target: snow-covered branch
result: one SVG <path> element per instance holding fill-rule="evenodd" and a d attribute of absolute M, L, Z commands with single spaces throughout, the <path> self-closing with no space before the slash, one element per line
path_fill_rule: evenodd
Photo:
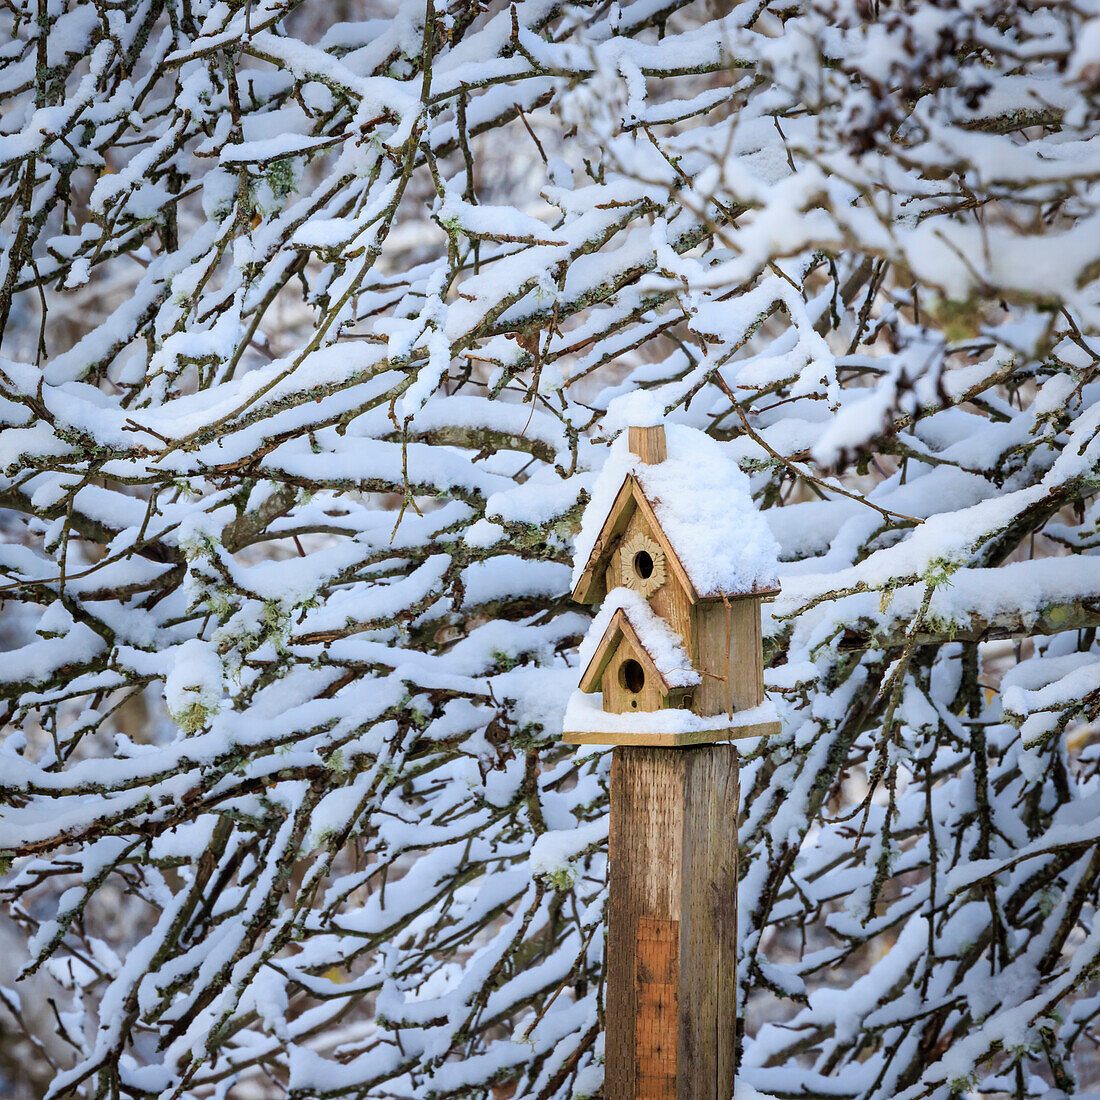
<path fill-rule="evenodd" d="M 52 1097 L 596 1097 L 602 1076 L 602 947 L 608 759 L 563 748 L 558 737 L 588 617 L 568 599 L 574 532 L 631 394 L 646 389 L 672 420 L 705 430 L 743 470 L 781 548 L 782 590 L 766 623 L 770 684 L 785 732 L 744 752 L 741 852 L 741 1081 L 769 1097 L 1039 1097 L 1096 1081 L 1097 748 L 1100 590 L 1100 190 L 1100 20 L 1087 5 L 976 0 L 892 6 L 853 0 L 790 2 L 354 0 L 344 3 L 10 0 L 0 10 L 0 601 L 0 839 L 5 955 L 0 961 L 0 1092 L 49 1078 Z"/>

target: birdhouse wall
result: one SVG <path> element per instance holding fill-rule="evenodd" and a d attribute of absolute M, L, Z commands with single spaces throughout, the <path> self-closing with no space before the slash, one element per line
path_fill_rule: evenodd
<path fill-rule="evenodd" d="M 620 646 L 601 678 L 604 711 L 615 713 L 631 713 L 656 711 L 662 709 L 664 701 L 660 685 L 649 675 L 644 675 L 644 683 L 639 692 L 631 690 L 627 666 L 628 661 L 638 665 L 628 646 Z"/>
<path fill-rule="evenodd" d="M 692 606 L 685 592 L 675 577 L 671 575 L 664 585 L 650 597 L 648 602 L 656 614 L 663 619 L 684 642 L 684 646 L 694 666 L 698 668 L 693 650 Z"/>
<path fill-rule="evenodd" d="M 702 676 L 702 681 L 696 691 L 692 711 L 708 716 L 727 712 L 731 705 L 734 712 L 758 706 L 764 699 L 760 598 L 747 597 L 731 600 L 727 606 L 721 599 L 699 602 L 694 608 L 695 629 L 692 657 Z"/>

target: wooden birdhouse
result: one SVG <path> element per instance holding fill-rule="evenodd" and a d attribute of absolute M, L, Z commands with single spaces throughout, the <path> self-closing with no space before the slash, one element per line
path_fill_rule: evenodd
<path fill-rule="evenodd" d="M 573 596 L 578 603 L 603 604 L 582 647 L 580 689 L 570 701 L 565 720 L 566 742 L 623 745 L 692 745 L 779 732 L 774 710 L 764 694 L 760 603 L 778 593 L 775 541 L 750 497 L 746 477 L 715 440 L 691 428 L 661 424 L 628 428 L 627 439 L 619 439 L 596 485 L 578 537 Z"/>

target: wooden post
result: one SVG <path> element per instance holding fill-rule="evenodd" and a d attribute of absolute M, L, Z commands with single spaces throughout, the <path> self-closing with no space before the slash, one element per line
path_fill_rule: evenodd
<path fill-rule="evenodd" d="M 588 552 L 572 593 L 579 603 L 612 600 L 610 614 L 598 616 L 589 632 L 589 654 L 567 712 L 563 740 L 570 744 L 613 744 L 609 860 L 610 891 L 606 977 L 605 1100 L 732 1100 L 738 1031 L 736 1002 L 738 758 L 732 739 L 773 735 L 780 727 L 764 692 L 760 601 L 777 591 L 773 575 L 757 561 L 754 581 L 727 570 L 724 585 L 691 561 L 690 531 L 684 532 L 701 482 L 709 493 L 721 493 L 723 455 L 715 454 L 705 480 L 699 477 L 697 452 L 677 441 L 671 452 L 663 425 L 629 426 L 628 448 L 640 460 L 624 478 L 597 518 L 586 515 Z M 706 533 L 736 545 L 760 517 L 742 510 Z M 744 494 L 741 473 L 730 463 L 730 499 Z M 653 484 L 667 497 L 683 486 L 672 513 Z M 599 691 L 601 711 L 584 700 Z M 665 465 L 655 478 L 641 466 Z M 677 520 L 665 531 L 660 515 Z"/>
<path fill-rule="evenodd" d="M 719 744 L 679 749 L 615 747 L 611 775 L 610 888 L 606 999 L 606 1100 L 730 1100 L 733 1093 L 736 1034 L 736 872 L 738 788 L 737 752 L 733 745 Z"/>

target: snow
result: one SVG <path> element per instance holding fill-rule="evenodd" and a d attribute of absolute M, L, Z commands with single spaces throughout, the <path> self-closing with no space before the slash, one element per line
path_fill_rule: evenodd
<path fill-rule="evenodd" d="M 23 681 L 38 683 L 47 681 L 61 669 L 74 667 L 91 660 L 104 649 L 103 639 L 84 623 L 76 623 L 56 638 L 30 642 L 14 652 L 5 653 L 4 658 L 0 665 L 0 683 L 14 684 Z"/>
<path fill-rule="evenodd" d="M 652 392 L 645 390 L 637 390 L 609 402 L 604 426 L 613 431 L 625 432 L 630 426 L 641 427 L 651 427 L 663 424 L 665 420 L 665 408 Z"/>
<path fill-rule="evenodd" d="M 484 204 L 474 205 L 462 201 L 450 193 L 439 207 L 438 216 L 445 226 L 454 227 L 471 236 L 500 241 L 528 241 L 546 244 L 565 243 L 567 241 L 542 222 L 511 207 L 495 207 Z"/>
<path fill-rule="evenodd" d="M 778 715 L 774 704 L 769 699 L 755 707 L 734 712 L 732 718 L 726 713 L 712 716 L 701 716 L 682 708 L 671 708 L 648 712 L 633 711 L 620 714 L 603 711 L 601 694 L 574 691 L 568 701 L 562 726 L 567 732 L 621 734 L 684 734 L 731 730 L 731 736 L 736 736 L 736 730 L 757 724 L 778 722 Z"/>
<path fill-rule="evenodd" d="M 533 876 L 560 874 L 576 877 L 574 862 L 587 848 L 607 842 L 609 819 L 604 817 L 569 829 L 545 832 L 534 841 L 528 863 Z"/>
<path fill-rule="evenodd" d="M 658 464 L 646 464 L 630 453 L 626 431 L 615 440 L 594 486 L 575 541 L 573 580 L 574 587 L 589 560 L 599 531 L 622 484 L 632 475 L 636 479 L 699 596 L 704 598 L 776 588 L 778 581 L 778 545 L 753 502 L 748 479 L 718 443 L 698 430 L 676 424 L 666 424 L 667 460 Z"/>
<path fill-rule="evenodd" d="M 171 669 L 165 681 L 164 694 L 169 713 L 181 720 L 191 713 L 203 715 L 218 711 L 222 705 L 224 671 L 222 662 L 211 646 L 197 639 L 192 639 L 183 643 L 172 656 Z"/>

